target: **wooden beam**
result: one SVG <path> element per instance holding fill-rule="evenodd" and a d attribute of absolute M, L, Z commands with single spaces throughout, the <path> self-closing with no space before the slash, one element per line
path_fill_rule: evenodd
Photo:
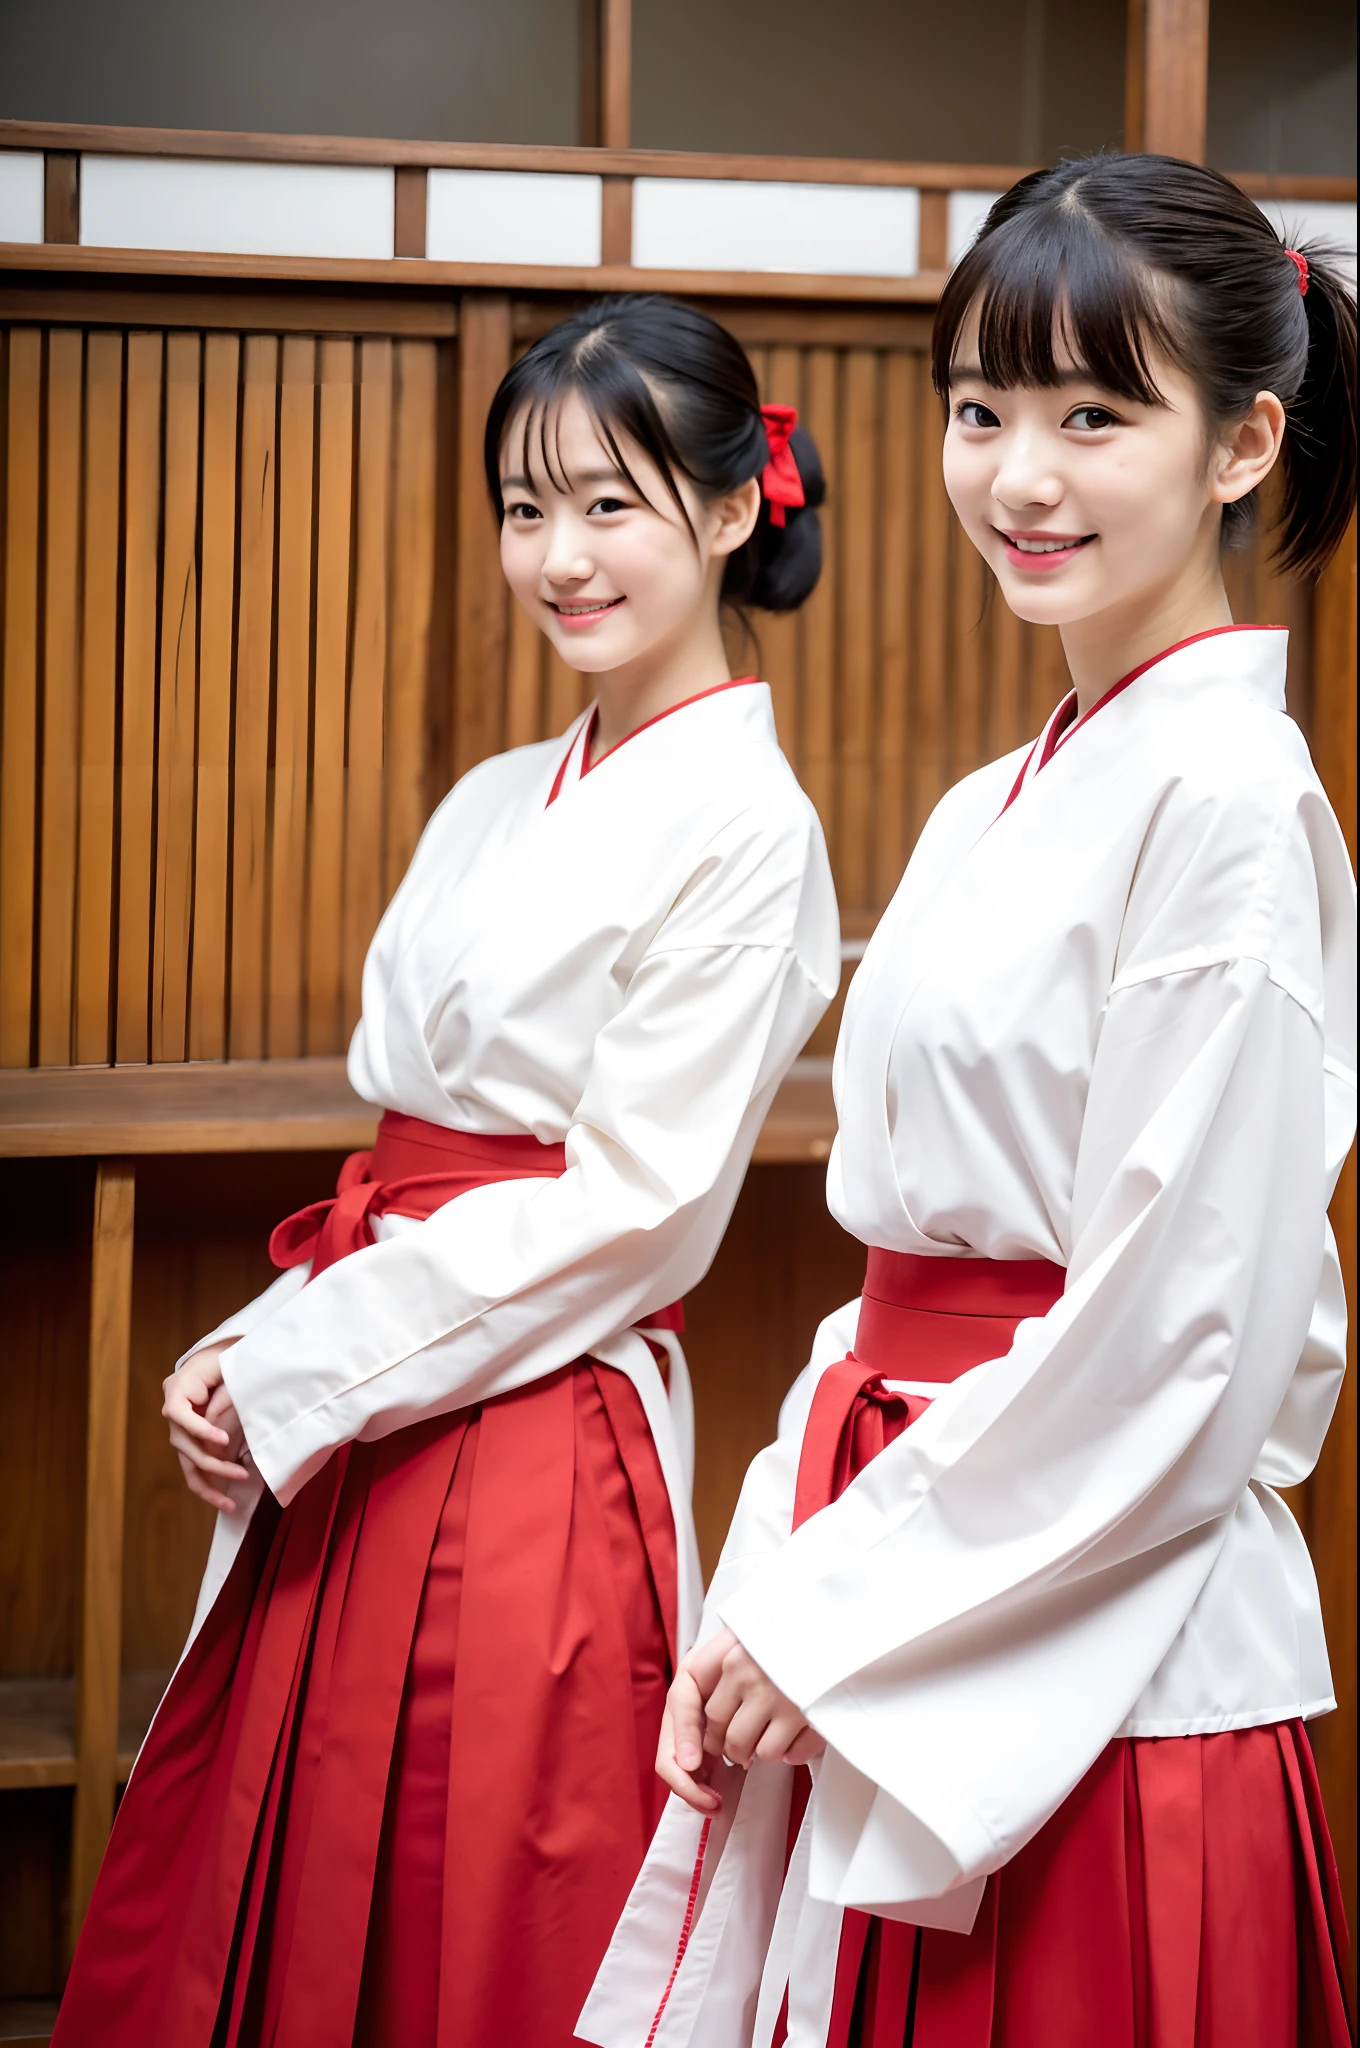
<path fill-rule="evenodd" d="M 1128 0 L 1124 147 L 1203 162 L 1206 143 L 1209 18 L 1209 0 Z"/>
<path fill-rule="evenodd" d="M 75 1796 L 73 1821 L 68 1948 L 73 1950 L 112 1824 L 118 1757 L 123 1542 L 135 1180 L 131 1161 L 104 1159 L 96 1170 L 92 1247 L 82 1606 L 78 1680 Z"/>
<path fill-rule="evenodd" d="M 46 152 L 44 162 L 44 239 L 45 243 L 79 244 L 79 190 L 80 156 L 74 151 L 54 150 Z"/>

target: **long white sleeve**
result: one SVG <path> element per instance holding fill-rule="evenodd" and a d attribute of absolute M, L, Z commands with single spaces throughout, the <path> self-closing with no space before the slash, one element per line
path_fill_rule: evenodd
<path fill-rule="evenodd" d="M 773 1092 L 826 1001 L 791 948 L 745 944 L 688 945 L 682 914 L 633 974 L 623 1006 L 597 1039 L 589 1079 L 566 1140 L 568 1168 L 560 1179 L 510 1182 L 471 1191 L 422 1223 L 333 1265 L 225 1356 L 224 1372 L 257 1466 L 280 1499 L 290 1498 L 338 1444 L 507 1391 L 561 1366 L 693 1286 L 711 1259 Z"/>
<path fill-rule="evenodd" d="M 1011 1352 L 944 1389 L 925 1416 L 765 1563 L 745 1574 L 721 1615 L 831 1744 L 819 1798 L 838 1818 L 814 1847 L 812 1890 L 846 1904 L 929 1897 L 1003 1863 L 1039 1828 L 1118 1729 L 1190 1614 L 1235 1516 L 1263 1514 L 1249 1484 L 1305 1346 L 1323 1261 L 1330 1179 L 1325 1162 L 1323 1041 L 1319 1022 L 1256 958 L 1242 957 L 1132 981 L 1111 995 L 1082 1125 L 1067 1293 L 1047 1317 L 1021 1324 Z"/>

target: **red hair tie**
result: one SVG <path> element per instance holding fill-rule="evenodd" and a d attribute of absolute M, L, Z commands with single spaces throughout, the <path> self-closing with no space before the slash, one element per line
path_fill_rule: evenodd
<path fill-rule="evenodd" d="M 1290 248 L 1286 248 L 1285 252 L 1296 269 L 1299 291 L 1301 296 L 1306 295 L 1309 287 L 1309 265 L 1305 256 Z"/>
<path fill-rule="evenodd" d="M 802 479 L 789 443 L 799 417 L 795 407 L 767 403 L 759 409 L 769 448 L 769 459 L 761 474 L 760 487 L 763 496 L 769 504 L 771 525 L 785 527 L 787 507 L 801 508 L 806 504 Z"/>

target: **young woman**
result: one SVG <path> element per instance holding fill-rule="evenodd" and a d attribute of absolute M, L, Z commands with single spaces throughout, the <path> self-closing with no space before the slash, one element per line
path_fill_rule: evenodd
<path fill-rule="evenodd" d="M 190 1487 L 221 1510 L 197 1628 L 128 1787 L 77 1954 L 54 2040 L 80 2048 L 564 2048 L 665 1796 L 652 1769 L 666 1687 L 697 1620 L 700 1586 L 690 1514 L 690 1413 L 677 1303 L 710 1264 L 774 1091 L 837 986 L 839 927 L 821 829 L 777 746 L 767 686 L 729 675 L 719 623 L 725 600 L 786 611 L 808 596 L 820 567 L 820 469 L 789 408 L 763 408 L 741 347 L 703 314 L 656 298 L 595 304 L 528 350 L 502 383 L 486 428 L 487 473 L 512 592 L 571 665 L 596 678 L 597 700 L 564 737 L 483 762 L 437 810 L 371 945 L 349 1071 L 357 1092 L 383 1110 L 375 1151 L 348 1160 L 335 1197 L 281 1223 L 270 1245 L 283 1277 L 192 1351 L 166 1385 L 165 1411 Z"/>
<path fill-rule="evenodd" d="M 1232 625 L 1220 564 L 1273 465 L 1283 464 L 1283 561 L 1315 573 L 1339 544 L 1355 499 L 1355 309 L 1330 264 L 1283 247 L 1258 211 L 1220 176 L 1189 164 L 1143 156 L 1086 159 L 1032 175 L 999 201 L 945 290 L 936 327 L 934 376 L 948 410 L 945 483 L 965 529 L 1020 617 L 1059 625 L 1075 688 L 1030 749 L 967 778 L 937 807 L 852 985 L 835 1064 L 840 1131 L 828 1178 L 832 1213 L 870 1247 L 863 1299 L 831 1319 L 744 1491 L 697 1647 L 676 1675 L 658 1759 L 673 1798 L 579 2029 L 590 2043 L 661 2048 L 1336 2048 L 1348 2038 L 1339 1893 L 1303 1720 L 1333 1705 L 1315 1581 L 1301 1535 L 1277 1492 L 1313 1469 L 1344 1370 L 1345 1305 L 1326 1206 L 1354 1131 L 1354 887 L 1341 834 L 1284 703 L 1285 632 Z"/>

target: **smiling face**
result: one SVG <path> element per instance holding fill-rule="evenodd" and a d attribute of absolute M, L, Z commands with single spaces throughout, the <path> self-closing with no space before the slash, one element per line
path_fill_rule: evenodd
<path fill-rule="evenodd" d="M 1240 493 L 1231 474 L 1231 448 L 1211 437 L 1195 385 L 1172 363 L 1154 359 L 1151 367 L 1164 404 L 1143 404 L 1107 391 L 1067 355 L 1058 355 L 1059 385 L 998 388 L 988 384 L 978 367 L 974 320 L 962 332 L 950 384 L 944 463 L 946 490 L 971 540 L 997 576 L 1009 606 L 1025 620 L 1062 625 L 1159 600 L 1186 574 L 1217 563 L 1222 504 Z"/>
<path fill-rule="evenodd" d="M 676 477 L 684 512 L 650 458 L 626 439 L 618 443 L 633 480 L 621 471 L 599 427 L 577 393 L 568 392 L 545 422 L 551 474 L 545 461 L 538 427 L 523 412 L 508 424 L 501 460 L 501 557 L 505 576 L 517 600 L 572 667 L 595 675 L 648 667 L 682 657 L 698 635 L 714 634 L 725 558 L 749 536 L 759 507 L 756 481 L 723 498 L 705 500 L 683 476 Z"/>

